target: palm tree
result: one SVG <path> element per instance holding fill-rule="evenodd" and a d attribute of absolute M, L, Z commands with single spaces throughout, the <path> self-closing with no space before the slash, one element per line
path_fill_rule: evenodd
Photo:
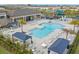
<path fill-rule="evenodd" d="M 16 45 L 16 53 L 19 53 L 21 49 L 20 43 L 17 42 Z"/>
<path fill-rule="evenodd" d="M 50 16 L 50 12 L 46 9 L 42 9 L 44 10 L 41 10 L 41 13 L 47 16 Z"/>
<path fill-rule="evenodd" d="M 19 21 L 19 22 L 21 26 L 21 30 L 23 33 L 23 25 L 27 23 L 26 22 L 22 17 Z"/>
<path fill-rule="evenodd" d="M 66 39 L 67 39 L 69 31 L 68 29 L 64 29 L 62 30 L 66 32 Z"/>
<path fill-rule="evenodd" d="M 23 54 L 25 51 L 26 45 L 26 41 L 24 39 L 23 44 Z"/>
<path fill-rule="evenodd" d="M 79 27 L 79 20 L 73 20 L 69 23 L 73 25 L 74 25 L 73 29 L 75 32 L 75 28 L 77 24 Z"/>

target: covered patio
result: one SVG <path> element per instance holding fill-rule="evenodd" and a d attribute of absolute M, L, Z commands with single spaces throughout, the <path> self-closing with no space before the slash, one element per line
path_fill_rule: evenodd
<path fill-rule="evenodd" d="M 23 19 L 27 22 L 30 21 L 32 21 L 36 19 L 37 20 L 43 18 L 41 17 L 45 15 L 43 15 L 38 11 L 30 9 L 19 9 L 9 12 L 8 13 L 8 14 L 10 18 L 10 23 L 15 22 L 17 26 L 19 24 L 18 20 Z"/>
<path fill-rule="evenodd" d="M 52 53 L 53 54 L 63 54 L 67 48 L 69 44 L 69 41 L 65 39 L 61 38 L 59 38 L 52 44 L 51 45 L 48 49 L 48 54 Z M 67 54 L 67 51 L 66 52 Z"/>
<path fill-rule="evenodd" d="M 13 39 L 17 39 L 21 42 L 26 42 L 26 40 L 31 39 L 30 42 L 32 42 L 32 36 L 30 36 L 24 33 L 20 32 L 15 32 L 17 33 L 12 34 Z"/>

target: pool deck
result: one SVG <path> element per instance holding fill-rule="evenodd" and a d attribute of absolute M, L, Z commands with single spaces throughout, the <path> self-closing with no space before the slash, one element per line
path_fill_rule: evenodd
<path fill-rule="evenodd" d="M 33 43 L 34 44 L 30 44 L 29 47 L 30 48 L 32 49 L 34 54 L 47 54 L 48 52 L 48 47 L 58 39 L 56 38 L 65 38 L 66 37 L 66 33 L 63 31 L 59 29 L 57 30 L 56 30 L 53 32 L 52 32 L 47 36 L 41 39 L 34 37 L 32 37 Z M 39 26 L 39 24 L 44 23 L 51 21 L 52 23 L 56 23 L 61 24 L 65 26 L 65 28 L 69 29 L 73 29 L 73 25 L 69 25 L 68 22 L 64 21 L 56 20 L 51 20 L 43 19 L 41 20 L 37 20 L 36 22 L 36 20 L 32 22 L 29 22 L 23 26 L 24 33 L 25 31 L 26 33 L 26 34 L 30 35 L 30 30 L 35 29 L 33 28 L 38 28 Z M 3 34 L 5 35 L 10 35 L 10 37 L 13 33 L 17 32 L 21 32 L 21 28 L 19 27 L 20 28 L 13 29 L 9 29 L 5 31 L 4 29 Z M 70 44 L 72 44 L 73 40 L 74 42 L 75 35 L 73 35 L 69 34 L 68 37 L 69 42 L 70 40 Z M 71 41 L 70 38 L 73 38 Z M 76 31 L 77 31 L 77 30 L 76 29 Z M 44 45 L 45 45 L 45 46 L 44 47 Z"/>

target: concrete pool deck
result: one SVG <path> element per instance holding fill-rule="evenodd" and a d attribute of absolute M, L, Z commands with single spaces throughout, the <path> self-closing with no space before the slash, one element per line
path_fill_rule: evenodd
<path fill-rule="evenodd" d="M 33 42 L 33 46 L 31 48 L 36 51 L 32 52 L 35 54 L 47 54 L 48 52 L 48 47 L 52 44 L 50 43 L 54 43 L 57 39 L 58 38 L 65 38 L 66 34 L 66 33 L 59 29 L 57 30 L 56 30 L 53 32 L 52 32 L 47 36 L 41 39 L 34 37 L 32 38 Z M 46 23 L 50 21 L 53 23 L 56 23 L 64 25 L 65 27 L 69 29 L 73 29 L 73 25 L 68 24 L 68 22 L 57 20 L 53 20 L 41 19 L 43 20 L 38 20 L 32 23 L 30 22 L 24 25 L 23 24 L 23 29 L 25 33 L 26 31 L 26 34 L 30 35 L 30 30 L 35 29 L 33 28 L 38 28 L 39 26 L 39 24 L 44 23 Z M 11 35 L 10 36 L 14 33 L 17 32 L 21 32 L 21 28 L 20 27 L 15 29 L 10 29 L 3 31 L 3 34 L 7 35 Z M 69 34 L 68 38 L 70 39 L 71 35 L 73 38 L 75 38 L 75 35 L 73 35 Z M 45 48 L 41 45 L 44 44 L 42 45 L 46 44 L 47 46 Z M 73 40 L 70 40 L 71 43 L 70 44 L 72 43 L 74 39 Z M 29 44 L 29 46 L 30 46 L 30 45 Z"/>

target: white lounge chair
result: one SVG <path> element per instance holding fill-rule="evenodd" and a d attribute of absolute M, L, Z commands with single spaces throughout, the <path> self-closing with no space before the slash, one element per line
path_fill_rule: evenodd
<path fill-rule="evenodd" d="M 42 43 L 41 46 L 45 48 L 46 46 L 47 48 L 47 44 L 46 43 Z"/>

